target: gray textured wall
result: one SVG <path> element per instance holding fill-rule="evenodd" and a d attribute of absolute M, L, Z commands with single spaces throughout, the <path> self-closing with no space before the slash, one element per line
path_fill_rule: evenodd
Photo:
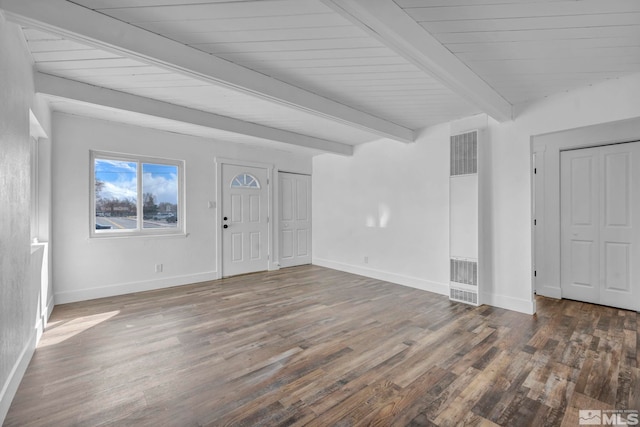
<path fill-rule="evenodd" d="M 30 266 L 30 157 L 29 134 L 29 109 L 33 99 L 33 76 L 31 62 L 19 27 L 9 23 L 0 14 L 0 216 L 0 390 L 8 384 L 9 377 L 23 350 L 34 337 L 39 290 L 31 285 L 29 278 Z M 5 396 L 1 406 L 5 405 L 9 396 Z M 0 424 L 3 415 L 0 410 Z"/>

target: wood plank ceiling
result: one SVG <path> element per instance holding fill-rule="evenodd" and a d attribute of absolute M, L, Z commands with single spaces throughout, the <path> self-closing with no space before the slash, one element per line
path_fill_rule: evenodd
<path fill-rule="evenodd" d="M 578 1 L 554 0 L 394 0 L 403 10 L 513 105 L 561 92 L 634 73 L 640 73 L 640 0 L 582 0 Z"/>
<path fill-rule="evenodd" d="M 222 59 L 390 123 L 412 130 L 481 112 L 468 95 L 429 72 L 370 28 L 356 15 L 342 13 L 333 4 L 373 5 L 365 0 L 73 0 L 74 4 Z M 640 1 L 634 0 L 378 0 L 387 2 L 405 13 L 420 26 L 425 38 L 434 38 L 460 61 L 512 105 L 640 71 Z M 40 72 L 291 132 L 354 146 L 378 138 L 379 134 L 344 121 L 213 83 L 106 48 L 100 48 L 67 35 L 57 35 L 44 28 L 25 28 L 24 32 L 37 68 Z M 59 108 L 65 103 L 57 99 Z"/>

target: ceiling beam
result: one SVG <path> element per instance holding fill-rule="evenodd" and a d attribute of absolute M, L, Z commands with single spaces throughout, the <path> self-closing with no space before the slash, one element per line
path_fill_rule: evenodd
<path fill-rule="evenodd" d="M 362 28 L 399 54 L 419 67 L 456 93 L 498 121 L 507 121 L 512 119 L 512 105 L 453 54 L 425 29 L 409 16 L 392 0 L 321 0 L 328 6 Z"/>
<path fill-rule="evenodd" d="M 348 156 L 353 154 L 353 147 L 346 144 L 321 139 L 214 114 L 127 93 L 121 92 L 42 73 L 35 73 L 35 89 L 37 93 L 146 115 L 234 133 L 298 146 Z"/>
<path fill-rule="evenodd" d="M 257 72 L 127 23 L 64 0 L 0 0 L 0 8 L 4 10 L 7 18 L 17 23 L 56 34 L 157 66 L 214 84 L 220 85 L 276 103 L 290 107 L 360 129 L 379 136 L 403 142 L 413 142 L 415 138 L 414 131 L 407 128 Z"/>

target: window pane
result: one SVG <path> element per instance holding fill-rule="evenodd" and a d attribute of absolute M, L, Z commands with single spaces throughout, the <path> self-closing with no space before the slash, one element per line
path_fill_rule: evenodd
<path fill-rule="evenodd" d="M 231 183 L 231 188 L 248 188 L 259 189 L 260 187 L 259 183 L 256 178 L 249 174 L 245 173 L 238 175 L 234 177 Z"/>
<path fill-rule="evenodd" d="M 122 229 L 129 230 L 137 228 L 137 163 L 133 162 L 95 158 L 95 195 L 96 231 L 101 232 L 107 230 L 117 230 Z"/>
<path fill-rule="evenodd" d="M 176 228 L 178 224 L 178 167 L 173 165 L 168 165 L 144 163 L 142 166 L 143 180 L 142 178 L 143 210 L 143 228 L 147 229 L 154 228 Z"/>

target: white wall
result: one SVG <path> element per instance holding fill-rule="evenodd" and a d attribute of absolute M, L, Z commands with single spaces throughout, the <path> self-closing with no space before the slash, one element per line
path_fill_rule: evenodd
<path fill-rule="evenodd" d="M 30 277 L 31 248 L 30 241 L 30 156 L 29 108 L 33 108 L 33 82 L 32 63 L 19 27 L 6 21 L 0 13 L 0 235 L 0 425 L 4 419 L 17 388 L 32 355 L 37 339 L 36 328 L 40 290 L 38 285 L 31 282 Z"/>
<path fill-rule="evenodd" d="M 447 293 L 449 270 L 449 232 L 448 225 L 449 209 L 449 123 L 426 129 L 414 144 L 404 144 L 386 140 L 382 140 L 358 146 L 352 158 L 326 154 L 315 157 L 313 161 L 312 193 L 313 197 L 313 260 L 315 264 L 352 272 L 441 293 Z"/>
<path fill-rule="evenodd" d="M 439 291 L 448 281 L 448 219 L 447 178 L 449 125 L 440 125 L 426 130 L 414 145 L 405 146 L 384 140 L 360 147 L 350 159 L 327 154 L 316 157 L 313 162 L 314 226 L 314 263 L 381 278 L 398 283 Z M 484 301 L 490 304 L 529 313 L 535 310 L 532 288 L 531 139 L 534 135 L 625 119 L 640 117 L 640 75 L 634 75 L 555 96 L 517 108 L 517 119 L 502 124 L 489 119 L 489 132 L 491 143 L 491 209 L 488 213 L 492 226 L 493 283 L 485 287 Z M 397 222 L 385 229 L 365 227 L 365 216 L 376 212 L 377 203 L 385 203 Z M 374 254 L 366 266 L 362 260 L 367 253 Z"/>
<path fill-rule="evenodd" d="M 219 278 L 219 269 L 216 263 L 216 209 L 208 207 L 208 201 L 216 201 L 216 157 L 274 164 L 275 168 L 300 173 L 311 173 L 311 157 L 281 151 L 251 148 L 237 144 L 232 144 L 64 114 L 55 113 L 53 119 L 53 279 L 56 304 L 215 279 Z M 90 150 L 134 154 L 185 161 L 187 237 L 169 237 L 89 238 L 90 204 Z M 160 274 L 154 271 L 156 264 L 163 264 L 163 270 Z"/>

